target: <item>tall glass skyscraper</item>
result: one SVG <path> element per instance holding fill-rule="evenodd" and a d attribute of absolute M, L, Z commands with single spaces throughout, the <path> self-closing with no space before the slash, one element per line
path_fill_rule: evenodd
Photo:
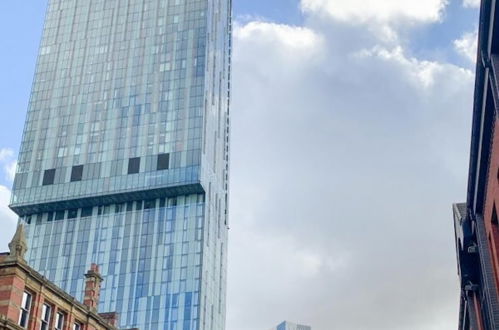
<path fill-rule="evenodd" d="M 225 326 L 226 273 L 228 218 L 229 105 L 231 34 L 231 0 L 49 0 L 48 8 L 13 190 L 11 207 L 26 224 L 29 247 L 28 262 L 50 280 L 81 300 L 84 288 L 83 275 L 92 262 L 99 264 L 104 278 L 99 312 L 116 311 L 121 315 L 120 326 L 143 329 L 222 330 Z"/>

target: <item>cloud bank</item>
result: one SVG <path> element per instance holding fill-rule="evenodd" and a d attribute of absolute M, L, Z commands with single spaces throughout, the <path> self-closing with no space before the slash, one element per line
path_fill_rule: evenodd
<path fill-rule="evenodd" d="M 457 52 L 472 63 L 476 62 L 477 55 L 478 39 L 478 31 L 465 33 L 461 38 L 454 41 L 454 47 Z"/>
<path fill-rule="evenodd" d="M 302 0 L 301 3 L 302 10 L 316 14 L 326 13 L 336 20 L 353 24 L 357 24 L 370 21 L 387 23 L 394 22 L 399 22 L 403 20 L 426 23 L 440 20 L 444 8 L 448 0 L 422 0 L 417 2 L 409 0 L 306 0 Z"/>
<path fill-rule="evenodd" d="M 372 33 L 379 38 L 388 41 L 393 41 L 398 39 L 398 33 L 412 26 L 437 22 L 441 20 L 445 7 L 448 3 L 448 0 L 423 0 L 419 1 L 403 0 L 301 0 L 300 7 L 305 14 L 317 17 L 328 18 L 352 26 L 364 26 Z"/>
<path fill-rule="evenodd" d="M 367 1 L 365 18 L 355 20 L 353 12 L 362 2 L 302 0 L 307 16 L 304 26 L 294 26 L 258 21 L 237 25 L 234 34 L 232 132 L 231 232 L 229 254 L 229 281 L 228 330 L 266 329 L 284 319 L 311 324 L 315 330 L 346 329 L 414 330 L 453 329 L 457 326 L 458 290 L 454 249 L 451 204 L 464 198 L 466 180 L 473 83 L 473 72 L 449 63 L 426 60 L 410 55 L 402 44 L 360 32 L 369 20 L 390 23 L 408 19 L 427 24 L 441 19 L 444 1 L 422 1 L 420 6 L 407 10 L 397 1 Z M 413 2 L 400 1 L 410 7 Z"/>

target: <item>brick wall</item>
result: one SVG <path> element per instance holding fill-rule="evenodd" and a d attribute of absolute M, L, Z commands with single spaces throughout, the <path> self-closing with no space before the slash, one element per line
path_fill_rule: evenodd
<path fill-rule="evenodd" d="M 494 132 L 492 140 L 490 163 L 487 185 L 485 209 L 484 212 L 484 219 L 491 250 L 492 262 L 495 271 L 496 287 L 499 287 L 499 224 L 496 220 L 499 209 L 499 121 L 497 117 L 494 120 Z M 496 211 L 494 213 L 494 207 Z"/>
<path fill-rule="evenodd" d="M 32 295 L 32 304 L 30 312 L 30 319 L 27 330 L 36 330 L 40 329 L 43 304 L 46 303 L 52 307 L 51 323 L 55 321 L 55 314 L 59 311 L 63 311 L 66 315 L 65 329 L 72 330 L 72 324 L 77 321 L 83 325 L 82 330 L 115 330 L 118 317 L 116 313 L 108 313 L 101 316 L 97 314 L 89 307 L 77 302 L 70 296 L 24 264 L 9 262 L 2 262 L 0 258 L 0 318 L 5 318 L 12 324 L 18 324 L 23 292 L 28 290 Z M 7 329 L 15 329 L 19 327 L 8 327 Z"/>
<path fill-rule="evenodd" d="M 25 289 L 25 282 L 21 279 L 13 268 L 4 268 L 0 270 L 0 314 L 5 316 L 12 321 L 17 322 L 19 318 L 20 308 L 22 300 L 22 296 Z"/>

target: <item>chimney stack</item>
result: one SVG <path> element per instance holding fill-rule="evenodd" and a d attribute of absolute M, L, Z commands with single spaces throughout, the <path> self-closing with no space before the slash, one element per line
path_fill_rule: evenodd
<path fill-rule="evenodd" d="M 84 304 L 94 311 L 97 311 L 100 297 L 101 281 L 102 283 L 103 279 L 99 272 L 99 266 L 93 262 L 90 269 L 85 275 L 86 279 L 84 300 Z"/>

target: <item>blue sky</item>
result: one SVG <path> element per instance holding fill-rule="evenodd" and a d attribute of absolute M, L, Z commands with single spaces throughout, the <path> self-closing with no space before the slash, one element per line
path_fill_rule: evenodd
<path fill-rule="evenodd" d="M 473 85 L 475 44 L 478 13 L 475 0 L 234 0 L 235 19 L 233 71 L 231 189 L 231 234 L 229 252 L 228 330 L 267 329 L 285 319 L 311 324 L 314 330 L 330 330 L 332 324 L 339 329 L 430 330 L 456 329 L 458 290 L 451 209 L 451 203 L 465 199 Z M 14 222 L 6 209 L 10 184 L 4 167 L 13 163 L 15 156 L 1 151 L 7 148 L 18 152 L 45 8 L 44 1 L 0 1 L 0 151 L 0 217 L 10 218 L 9 227 L 0 233 L 0 249 L 5 247 Z"/>
<path fill-rule="evenodd" d="M 45 1 L 20 1 L 8 2 L 2 1 L 0 5 L 0 47 L 2 51 L 0 57 L 0 88 L 1 92 L 0 103 L 1 126 L 0 133 L 0 148 L 10 148 L 18 152 L 30 91 L 43 22 L 45 7 Z M 3 174 L 0 178 L 0 184 L 10 184 L 5 181 Z"/>
<path fill-rule="evenodd" d="M 295 0 L 282 0 L 266 1 L 258 0 L 254 1 L 248 0 L 243 0 L 239 1 L 234 1 L 234 13 L 236 18 L 244 18 L 245 16 L 262 17 L 274 21 L 289 24 L 298 24 L 302 22 L 303 18 L 299 6 L 299 1 Z"/>

